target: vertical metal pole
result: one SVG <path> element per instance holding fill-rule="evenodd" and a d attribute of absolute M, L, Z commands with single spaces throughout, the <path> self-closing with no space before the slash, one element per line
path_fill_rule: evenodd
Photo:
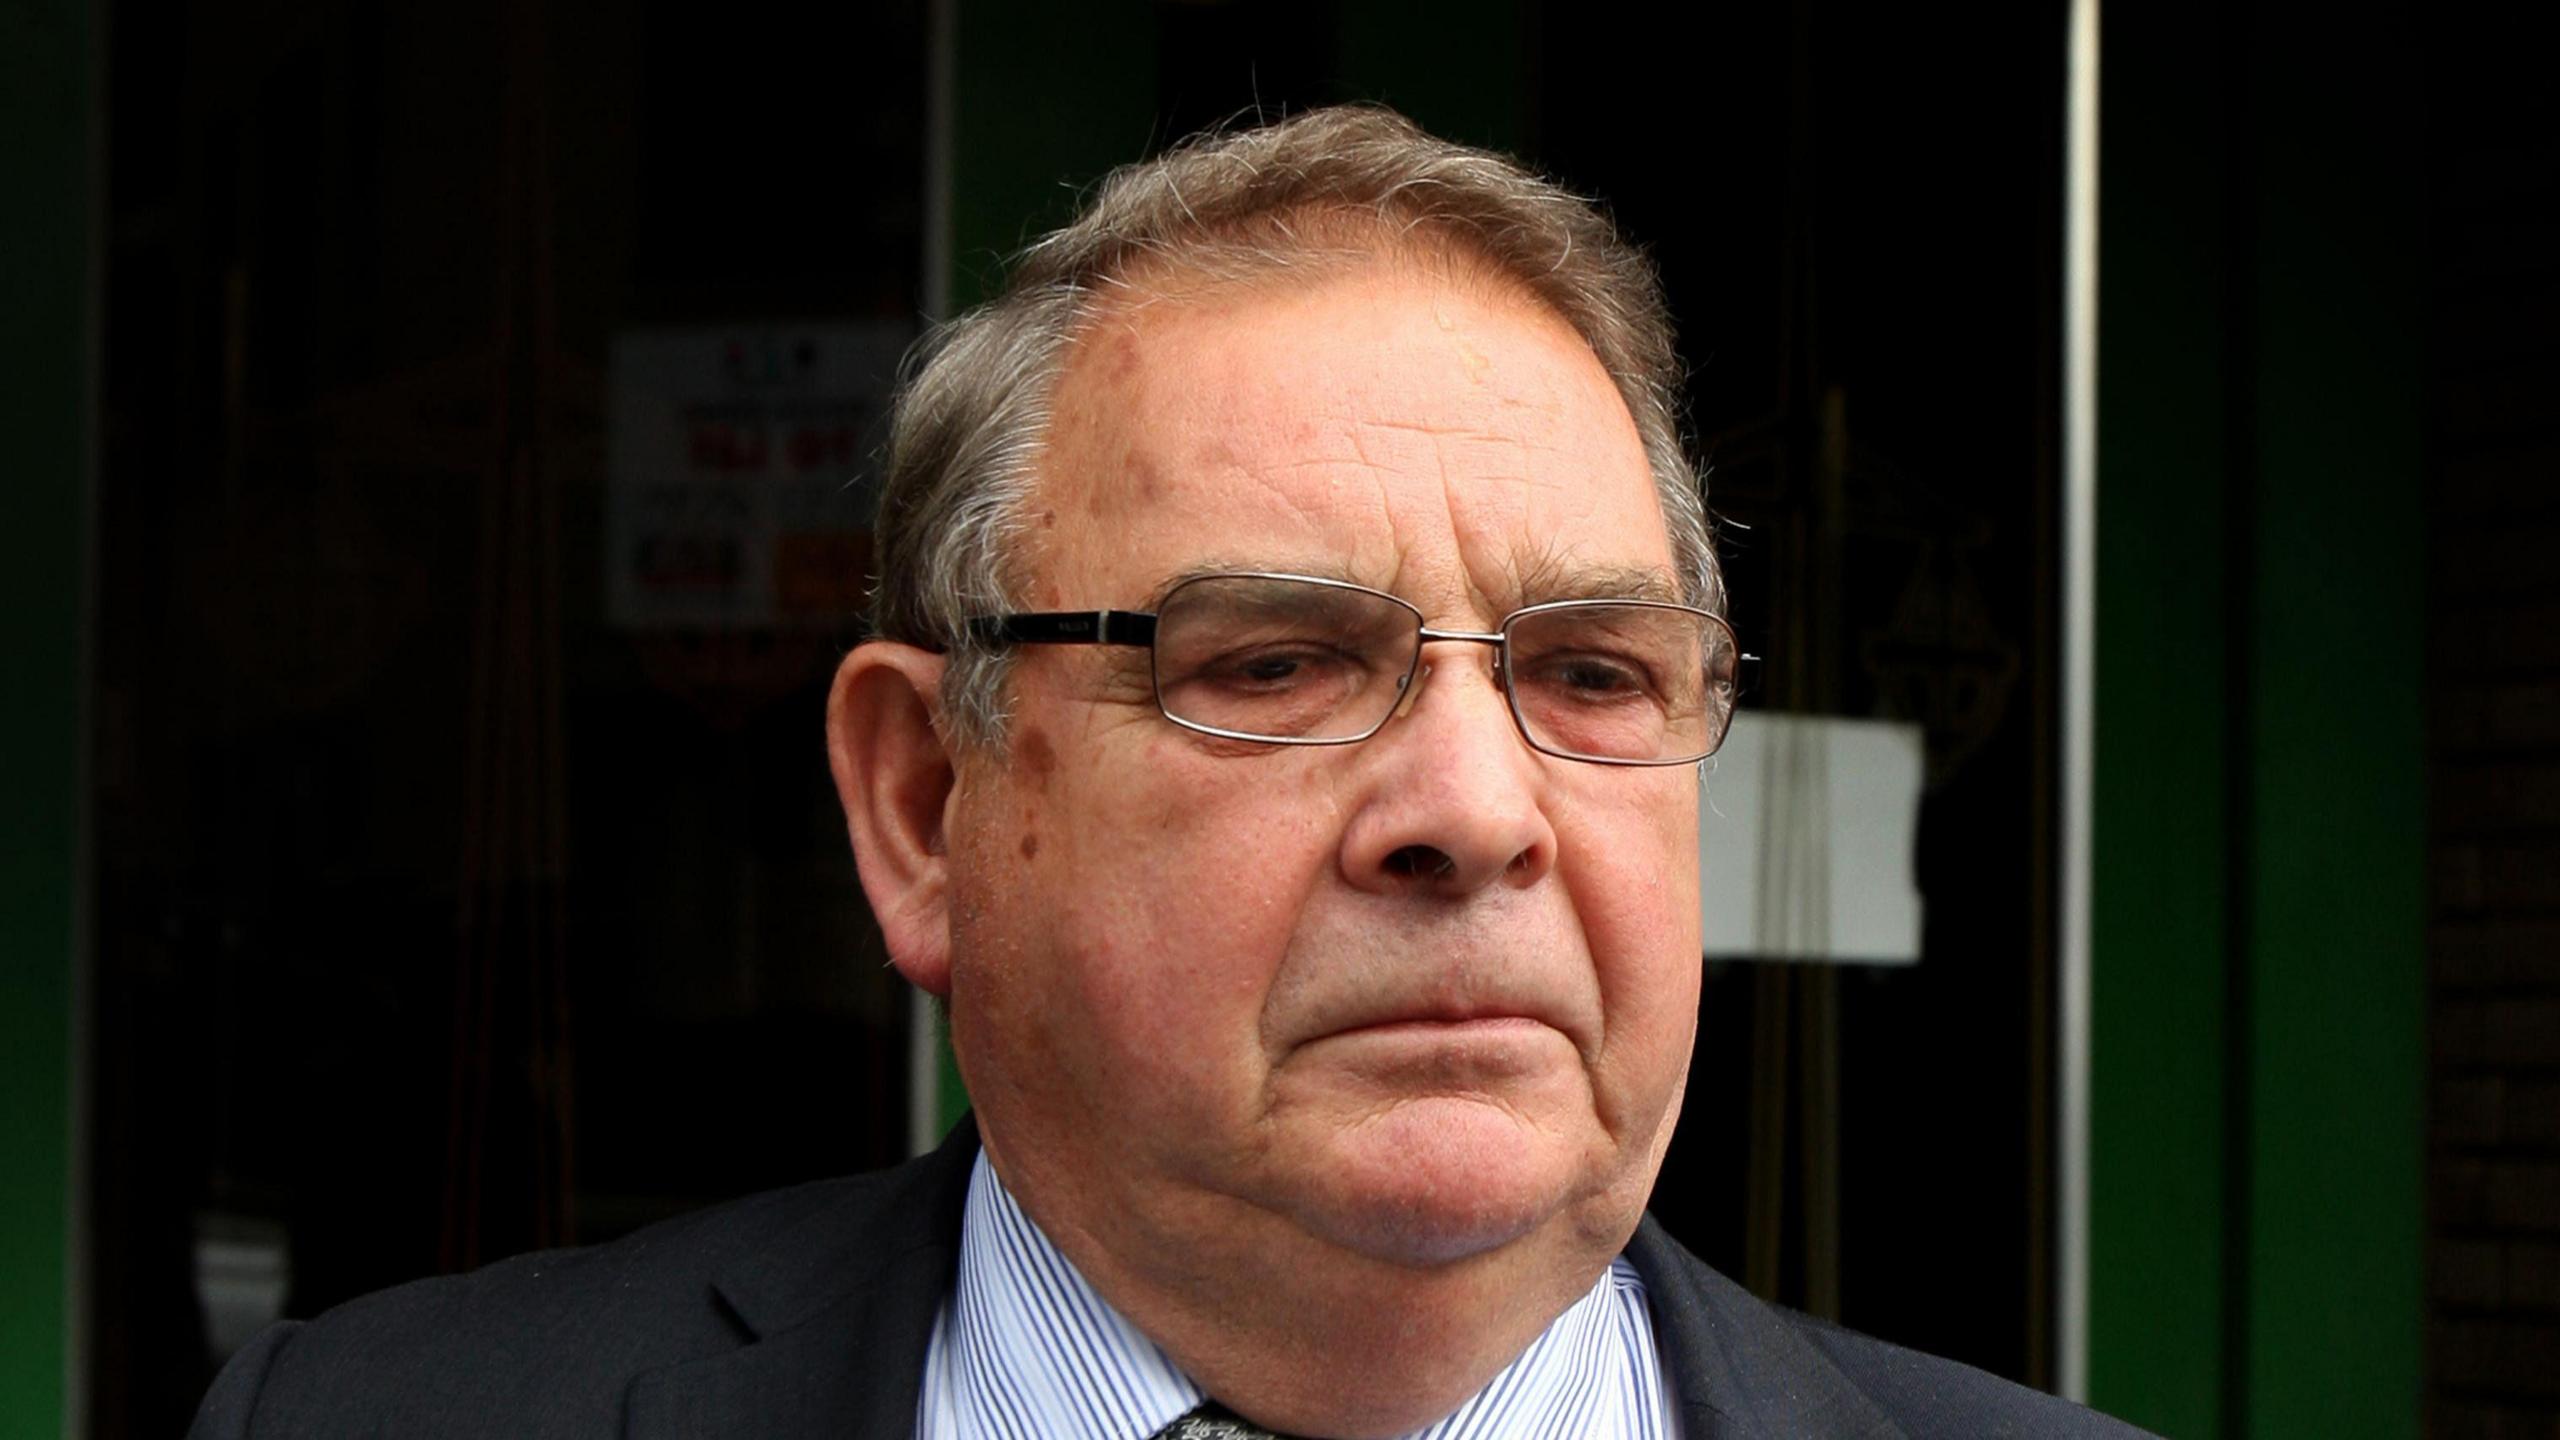
<path fill-rule="evenodd" d="M 2098 183 L 2099 179 L 2099 0 L 2072 0 L 2069 23 L 2064 328 L 2063 766 L 2058 1104 L 2057 1375 L 2061 1395 L 2085 1402 L 2088 1383 L 2090 1174 L 2091 870 L 2096 524 Z"/>
<path fill-rule="evenodd" d="M 952 307 L 955 50 L 958 0 L 931 0 L 928 13 L 925 145 L 923 159 L 923 240 L 921 295 L 927 324 L 940 323 Z M 911 986 L 909 994 L 909 1151 L 920 1156 L 933 1148 L 944 1134 L 940 1112 L 941 1044 L 931 997 Z"/>
<path fill-rule="evenodd" d="M 908 1127 L 910 1155 L 922 1155 L 932 1150 L 940 1139 L 939 1116 L 940 1067 L 938 1054 L 939 1038 L 931 999 L 923 990 L 909 987 L 910 1042 Z"/>

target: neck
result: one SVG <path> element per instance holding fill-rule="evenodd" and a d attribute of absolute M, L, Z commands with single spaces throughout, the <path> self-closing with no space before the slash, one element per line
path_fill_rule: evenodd
<path fill-rule="evenodd" d="M 1076 1221 L 1078 1207 L 1007 1184 L 1015 1199 L 1095 1288 L 1212 1396 L 1261 1425 L 1290 1434 L 1355 1440 L 1404 1434 L 1439 1420 L 1473 1396 L 1593 1285 L 1627 1240 L 1640 1213 L 1641 1196 L 1599 1195 L 1501 1247 L 1441 1264 L 1416 1265 L 1364 1255 L 1308 1234 L 1285 1218 L 1220 1195 L 1190 1196 L 1147 1233 L 1104 1235 Z"/>

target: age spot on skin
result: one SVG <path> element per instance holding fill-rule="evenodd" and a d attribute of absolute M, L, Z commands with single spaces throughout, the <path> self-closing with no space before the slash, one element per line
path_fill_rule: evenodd
<path fill-rule="evenodd" d="M 1021 734 L 1018 746 L 1019 761 L 1032 777 L 1037 788 L 1045 793 L 1057 766 L 1057 758 L 1054 746 L 1042 729 L 1027 724 Z"/>
<path fill-rule="evenodd" d="M 1165 490 L 1164 479 L 1154 462 L 1139 448 L 1133 445 L 1122 456 L 1121 468 L 1128 490 L 1127 505 L 1143 506 L 1154 502 Z M 1094 487 L 1091 498 L 1092 508 L 1097 515 L 1110 513 L 1120 508 L 1120 502 L 1103 487 Z"/>
<path fill-rule="evenodd" d="M 1026 832 L 1020 842 L 1019 851 L 1023 859 L 1027 861 L 1036 857 L 1039 849 L 1039 842 L 1036 833 Z"/>
<path fill-rule="evenodd" d="M 1114 381 L 1126 381 L 1139 366 L 1139 345 L 1135 335 L 1122 330 L 1114 339 L 1110 345 L 1106 361 L 1106 374 Z"/>

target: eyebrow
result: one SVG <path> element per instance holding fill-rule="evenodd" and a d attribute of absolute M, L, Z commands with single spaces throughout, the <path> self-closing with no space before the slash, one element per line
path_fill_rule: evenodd
<path fill-rule="evenodd" d="M 1524 562 L 1514 561 L 1509 589 L 1507 610 L 1566 600 L 1625 599 L 1687 604 L 1681 585 L 1669 571 L 1657 566 L 1610 564 L 1576 565 L 1547 554 Z M 1200 561 L 1175 573 L 1156 586 L 1147 601 L 1148 609 L 1158 609 L 1173 589 L 1188 581 L 1212 575 L 1248 573 L 1295 575 L 1336 581 L 1395 594 L 1392 584 L 1380 583 L 1382 577 L 1360 575 L 1340 561 L 1280 561 L 1229 556 Z"/>
<path fill-rule="evenodd" d="M 1170 575 L 1154 588 L 1147 600 L 1148 609 L 1160 609 L 1164 600 L 1173 590 L 1190 581 L 1214 575 L 1257 574 L 1287 575 L 1330 580 L 1391 593 L 1391 587 L 1354 573 L 1348 565 L 1339 561 L 1310 562 L 1301 560 L 1279 561 L 1228 556 L 1200 561 Z"/>
<path fill-rule="evenodd" d="M 1686 603 L 1678 582 L 1663 568 L 1638 565 L 1612 565 L 1570 566 L 1549 560 L 1526 568 L 1518 582 L 1517 608 L 1565 600 L 1621 599 Z"/>

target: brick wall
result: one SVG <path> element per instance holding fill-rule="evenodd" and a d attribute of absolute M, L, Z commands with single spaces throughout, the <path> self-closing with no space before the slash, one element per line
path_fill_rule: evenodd
<path fill-rule="evenodd" d="M 2430 930 L 2431 1056 L 2428 1430 L 2440 1440 L 2560 1437 L 2560 171 L 2552 138 L 2560 128 L 2548 85 L 2517 58 L 2540 53 L 2520 35 L 2454 34 L 2449 21 L 2430 61 L 2430 773 L 2434 888 Z"/>

